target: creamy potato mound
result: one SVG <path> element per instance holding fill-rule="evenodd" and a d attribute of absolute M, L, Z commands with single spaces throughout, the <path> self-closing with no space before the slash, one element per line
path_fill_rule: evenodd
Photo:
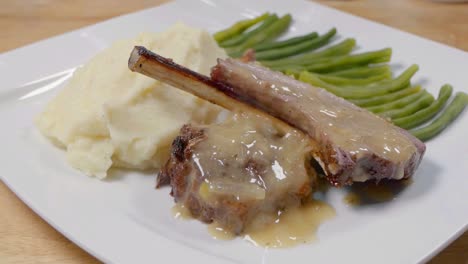
<path fill-rule="evenodd" d="M 216 106 L 170 86 L 129 70 L 127 64 L 130 53 L 135 45 L 141 45 L 163 56 L 171 58 L 176 62 L 202 74 L 209 74 L 210 68 L 216 64 L 216 58 L 226 58 L 224 50 L 219 48 L 208 32 L 198 29 L 189 27 L 183 24 L 176 24 L 163 33 L 142 33 L 134 39 L 117 41 L 112 46 L 98 54 L 82 67 L 77 69 L 67 86 L 54 97 L 37 118 L 36 123 L 41 133 L 66 150 L 67 159 L 70 165 L 89 175 L 104 178 L 111 166 L 136 169 L 159 168 L 168 157 L 170 145 L 182 125 L 189 122 L 202 123 L 214 122 L 221 109 Z"/>

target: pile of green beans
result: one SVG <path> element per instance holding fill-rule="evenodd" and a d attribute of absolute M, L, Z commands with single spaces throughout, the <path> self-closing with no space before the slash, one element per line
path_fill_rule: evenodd
<path fill-rule="evenodd" d="M 387 94 L 380 96 L 375 96 L 371 98 L 368 98 L 349 100 L 353 103 L 361 107 L 366 108 L 387 104 L 400 99 L 406 96 L 419 92 L 422 88 L 419 86 L 407 86 L 407 87 L 399 91 Z"/>
<path fill-rule="evenodd" d="M 432 138 L 438 134 L 452 122 L 464 109 L 468 104 L 468 94 L 462 92 L 458 92 L 455 96 L 453 100 L 443 112 L 433 121 L 428 125 L 424 127 L 417 129 L 409 130 L 413 135 L 424 141 L 428 140 Z"/>
<path fill-rule="evenodd" d="M 307 51 L 311 51 L 322 47 L 327 44 L 336 33 L 336 29 L 333 29 L 321 36 L 317 36 L 314 38 L 309 38 L 295 44 L 285 46 L 276 48 L 271 48 L 266 50 L 262 50 L 258 51 L 254 46 L 254 50 L 256 51 L 256 59 L 259 61 L 280 59 L 283 58 L 302 53 Z M 292 39 L 284 41 L 289 43 Z"/>
<path fill-rule="evenodd" d="M 234 37 L 233 39 L 229 39 L 224 42 L 220 42 L 222 47 L 227 47 L 226 52 L 232 57 L 240 57 L 248 49 L 254 46 L 263 42 L 267 42 L 277 37 L 287 30 L 290 24 L 292 17 L 288 14 L 280 18 L 275 15 L 269 16 L 260 26 L 253 30 Z"/>
<path fill-rule="evenodd" d="M 357 67 L 349 69 L 328 73 L 328 75 L 333 75 L 333 76 L 349 78 L 355 79 L 366 78 L 377 75 L 382 74 L 392 74 L 391 69 L 388 65 L 383 65 L 381 66 L 377 66 L 371 67 L 365 66 L 361 67 Z"/>
<path fill-rule="evenodd" d="M 405 117 L 394 119 L 393 123 L 405 129 L 411 129 L 416 127 L 422 124 L 431 119 L 439 112 L 440 112 L 443 107 L 446 103 L 450 97 L 453 89 L 451 85 L 445 84 L 440 90 L 439 95 L 437 100 L 433 102 L 430 106 L 415 113 L 411 115 Z"/>
<path fill-rule="evenodd" d="M 216 33 L 213 36 L 215 40 L 219 43 L 231 38 L 242 33 L 249 28 L 258 23 L 264 20 L 269 17 L 270 13 L 264 13 L 264 14 L 255 18 L 239 21 L 229 28 Z"/>
<path fill-rule="evenodd" d="M 286 40 L 274 42 L 270 42 L 262 43 L 253 47 L 257 53 L 261 51 L 269 50 L 272 49 L 281 48 L 292 45 L 300 43 L 307 40 L 311 40 L 317 38 L 318 36 L 317 32 L 313 32 L 302 36 L 294 37 Z"/>
<path fill-rule="evenodd" d="M 363 86 L 377 82 L 383 80 L 392 78 L 391 77 L 391 73 L 383 73 L 383 74 L 371 76 L 369 77 L 356 79 L 336 76 L 330 75 L 320 74 L 316 74 L 317 77 L 323 81 L 332 84 L 340 86 Z"/>
<path fill-rule="evenodd" d="M 418 65 L 412 65 L 399 76 L 391 80 L 385 80 L 370 84 L 366 85 L 362 85 L 354 86 L 350 85 L 344 86 L 337 86 L 323 81 L 313 73 L 306 71 L 302 72 L 299 77 L 299 80 L 311 84 L 311 85 L 321 87 L 338 96 L 342 97 L 346 99 L 357 99 L 370 98 L 387 94 L 400 90 L 404 88 L 409 84 L 411 77 L 415 74 L 418 69 Z"/>
<path fill-rule="evenodd" d="M 347 39 L 339 43 L 326 48 L 321 51 L 317 52 L 312 52 L 292 57 L 288 57 L 283 59 L 279 59 L 266 61 L 260 61 L 263 65 L 271 68 L 286 65 L 292 66 L 297 65 L 303 65 L 307 61 L 313 61 L 318 59 L 349 54 L 355 46 L 355 39 Z M 325 44 L 331 39 L 330 35 L 335 33 L 337 29 L 333 29 L 324 35 L 320 37 Z"/>
<path fill-rule="evenodd" d="M 351 53 L 356 46 L 356 39 L 348 38 L 334 44 L 338 29 L 333 28 L 322 34 L 314 31 L 303 35 L 281 40 L 277 40 L 290 26 L 292 19 L 290 13 L 280 17 L 276 14 L 265 13 L 257 17 L 240 21 L 225 30 L 217 32 L 213 36 L 220 46 L 224 48 L 229 56 L 235 58 L 241 57 L 247 50 L 251 49 L 255 51 L 255 59 L 264 66 L 276 71 L 280 71 L 299 80 L 324 89 L 388 120 L 401 128 L 407 129 L 414 135 L 423 141 L 428 140 L 439 134 L 446 127 L 461 113 L 468 103 L 468 94 L 461 92 L 456 93 L 454 99 L 449 103 L 453 90 L 452 86 L 447 84 L 441 87 L 437 99 L 420 86 L 411 84 L 411 79 L 418 70 L 418 65 L 412 65 L 397 77 L 392 78 L 393 74 L 391 68 L 387 63 L 391 61 L 392 52 L 391 48 L 357 53 Z"/>

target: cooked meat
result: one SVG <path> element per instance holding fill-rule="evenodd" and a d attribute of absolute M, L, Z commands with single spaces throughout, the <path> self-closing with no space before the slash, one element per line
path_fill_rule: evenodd
<path fill-rule="evenodd" d="M 382 179 L 400 179 L 410 177 L 419 165 L 425 151 L 425 145 L 406 131 L 375 115 L 359 107 L 320 88 L 313 87 L 277 72 L 273 72 L 259 65 L 244 63 L 232 59 L 218 60 L 218 65 L 213 68 L 211 76 L 213 80 L 232 86 L 232 92 L 241 100 L 278 118 L 285 121 L 306 133 L 317 142 L 318 148 L 313 151 L 313 155 L 326 174 L 329 181 L 335 185 L 351 184 L 354 180 L 360 182 L 374 179 L 378 181 Z"/>
<path fill-rule="evenodd" d="M 309 140 L 295 130 L 281 131 L 274 127 L 269 120 L 256 116 L 242 114 L 234 116 L 221 124 L 205 126 L 186 125 L 181 129 L 180 134 L 173 142 L 171 157 L 158 176 L 158 184 L 170 183 L 175 201 L 185 206 L 194 217 L 206 222 L 215 221 L 226 229 L 238 234 L 242 232 L 246 226 L 250 224 L 254 218 L 262 220 L 265 224 L 273 222 L 277 217 L 278 212 L 286 208 L 299 206 L 303 200 L 309 198 L 312 186 L 315 182 L 315 173 L 308 165 L 310 160 L 307 155 L 310 151 Z"/>
<path fill-rule="evenodd" d="M 233 110 L 260 113 L 252 109 L 249 105 L 259 109 L 297 128 L 307 134 L 313 142 L 313 155 L 323 169 L 329 181 L 336 186 L 369 180 L 398 179 L 410 177 L 418 167 L 425 151 L 425 145 L 410 134 L 385 120 L 326 91 L 295 80 L 278 72 L 273 72 L 255 64 L 244 63 L 230 59 L 220 60 L 217 66 L 213 69 L 211 79 L 191 71 L 141 47 L 136 47 L 132 53 L 129 62 L 130 69 L 137 71 L 175 86 L 207 100 Z M 280 125 L 285 123 L 275 122 Z"/>

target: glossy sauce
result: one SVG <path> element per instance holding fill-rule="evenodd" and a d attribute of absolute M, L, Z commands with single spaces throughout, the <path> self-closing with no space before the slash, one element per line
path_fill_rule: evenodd
<path fill-rule="evenodd" d="M 324 222 L 332 218 L 336 215 L 335 210 L 329 205 L 321 201 L 315 200 L 307 202 L 304 206 L 289 208 L 284 211 L 278 211 L 274 218 L 274 222 L 260 227 L 257 222 L 249 226 L 241 236 L 247 241 L 257 246 L 272 248 L 285 248 L 312 242 L 316 240 L 316 233 L 320 225 Z M 237 237 L 236 235 L 220 226 L 217 222 L 208 225 L 208 231 L 213 238 L 219 240 L 231 240 Z M 259 216 L 260 222 L 262 217 L 272 217 L 270 216 Z"/>
<path fill-rule="evenodd" d="M 173 217 L 176 219 L 192 219 L 192 217 L 189 211 L 184 205 L 180 203 L 176 203 L 171 209 Z"/>
<path fill-rule="evenodd" d="M 205 139 L 195 146 L 192 155 L 196 168 L 204 180 L 200 189 L 200 194 L 206 201 L 213 200 L 215 203 L 220 196 L 231 196 L 234 201 L 274 201 L 287 194 L 288 191 L 300 189 L 305 183 L 309 183 L 311 176 L 305 165 L 306 159 L 310 151 L 309 140 L 293 129 L 286 131 L 279 131 L 269 121 L 257 116 L 243 114 L 236 115 L 221 125 L 212 125 L 204 128 Z"/>
<path fill-rule="evenodd" d="M 279 211 L 275 214 L 269 215 L 259 215 L 257 221 L 248 226 L 243 234 L 239 235 L 247 241 L 261 247 L 279 248 L 292 247 L 301 244 L 312 242 L 316 240 L 316 233 L 321 224 L 334 217 L 336 213 L 333 207 L 322 201 L 316 200 L 312 200 L 299 207 L 293 207 L 283 211 Z M 234 233 L 224 227 L 216 222 L 207 225 L 208 232 L 215 240 L 232 240 L 237 237 Z M 189 211 L 184 207 L 177 203 L 172 209 L 174 218 L 187 220 L 192 218 Z M 263 218 L 274 219 L 266 225 Z"/>
<path fill-rule="evenodd" d="M 237 237 L 236 236 L 233 232 L 232 232 L 222 227 L 219 223 L 215 222 L 214 222 L 208 225 L 208 231 L 211 236 L 215 239 L 220 240 L 231 240 Z"/>
<path fill-rule="evenodd" d="M 300 207 L 294 207 L 278 213 L 278 216 L 274 222 L 262 228 L 253 227 L 248 227 L 243 238 L 257 246 L 265 247 L 280 248 L 290 247 L 306 243 L 312 242 L 316 240 L 316 233 L 320 225 L 327 220 L 333 218 L 336 214 L 334 209 L 329 205 L 321 201 L 313 200 Z"/>

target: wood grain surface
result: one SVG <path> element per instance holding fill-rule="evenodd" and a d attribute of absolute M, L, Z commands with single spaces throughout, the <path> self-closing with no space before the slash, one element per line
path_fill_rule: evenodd
<path fill-rule="evenodd" d="M 0 4 L 0 52 L 4 52 L 30 43 L 127 13 L 158 5 L 169 1 L 159 0 L 137 0 L 131 1 L 97 0 L 24 0 L 10 1 L 2 0 Z M 449 4 L 426 0 L 370 0 L 340 1 L 322 0 L 317 2 L 409 32 L 468 51 L 468 4 Z M 0 215 L 0 263 L 99 263 L 96 259 L 71 242 L 50 226 L 16 197 L 4 184 L 0 182 L 0 207 L 2 211 Z M 468 263 L 468 234 L 467 232 L 431 260 L 431 263 Z"/>

